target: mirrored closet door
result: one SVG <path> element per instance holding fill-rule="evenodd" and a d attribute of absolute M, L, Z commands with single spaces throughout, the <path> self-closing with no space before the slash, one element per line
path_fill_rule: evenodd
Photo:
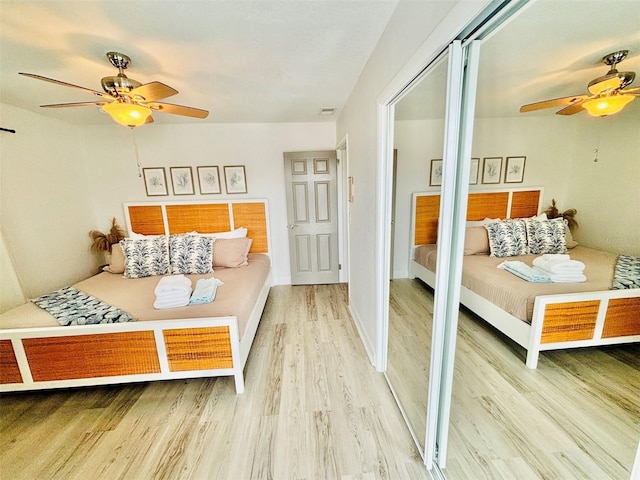
<path fill-rule="evenodd" d="M 394 146 L 397 152 L 396 176 L 394 196 L 395 222 L 392 257 L 394 269 L 390 286 L 387 368 L 386 375 L 404 414 L 413 436 L 421 451 L 425 450 L 426 411 L 429 378 L 432 336 L 433 306 L 433 292 L 425 285 L 410 279 L 410 246 L 413 242 L 410 220 L 412 193 L 427 188 L 440 189 L 443 164 L 444 120 L 447 80 L 447 56 L 434 65 L 413 88 L 395 105 Z"/>

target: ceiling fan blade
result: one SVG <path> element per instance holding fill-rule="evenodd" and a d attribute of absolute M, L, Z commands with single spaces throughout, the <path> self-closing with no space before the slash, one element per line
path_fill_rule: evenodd
<path fill-rule="evenodd" d="M 198 118 L 205 118 L 208 116 L 209 112 L 206 110 L 199 109 L 192 107 L 183 106 L 165 103 L 157 102 L 151 102 L 146 104 L 150 108 L 155 111 L 158 111 L 164 113 L 176 114 L 186 116 Z"/>
<path fill-rule="evenodd" d="M 96 101 L 98 102 L 85 102 L 71 103 L 55 104 L 41 105 L 42 108 L 65 108 L 69 107 L 92 106 L 101 106 L 109 102 Z"/>
<path fill-rule="evenodd" d="M 521 113 L 539 110 L 542 109 L 549 108 L 566 105 L 570 105 L 588 98 L 588 95 L 577 95 L 575 96 L 564 97 L 560 98 L 547 100 L 530 104 L 524 105 L 519 110 Z"/>
<path fill-rule="evenodd" d="M 19 72 L 19 74 L 25 76 L 36 79 L 52 83 L 59 85 L 73 88 L 77 89 L 105 98 L 112 100 L 114 97 L 106 93 L 79 86 L 65 82 L 34 74 Z"/>
<path fill-rule="evenodd" d="M 589 98 L 587 97 L 585 98 L 580 100 L 556 112 L 556 114 L 563 115 L 572 115 L 580 112 L 584 110 L 582 106 L 582 104 Z"/>
<path fill-rule="evenodd" d="M 130 97 L 137 96 L 142 97 L 142 101 L 153 101 L 166 98 L 178 94 L 178 91 L 160 82 L 150 82 L 134 89 L 129 92 Z"/>

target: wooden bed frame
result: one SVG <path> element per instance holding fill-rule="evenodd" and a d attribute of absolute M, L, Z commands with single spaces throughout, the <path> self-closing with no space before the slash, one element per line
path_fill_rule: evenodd
<path fill-rule="evenodd" d="M 640 338 L 640 289 L 599 291 L 569 294 L 536 296 L 531 325 L 508 313 L 468 288 L 461 286 L 461 303 L 527 350 L 526 365 L 532 369 L 536 368 L 540 352 L 550 350 L 638 342 Z M 476 221 L 488 218 L 517 218 L 534 216 L 541 210 L 542 188 L 518 188 L 505 190 L 477 191 L 469 193 L 467 221 Z M 413 194 L 412 209 L 412 240 L 410 273 L 435 288 L 435 274 L 412 259 L 415 245 L 436 244 L 440 198 L 439 192 L 419 192 Z"/>
<path fill-rule="evenodd" d="M 234 376 L 236 393 L 244 392 L 244 379 L 243 370 L 266 303 L 271 284 L 271 275 L 269 275 L 253 308 L 242 338 L 240 338 L 237 317 L 233 316 L 134 322 L 115 324 L 33 328 L 0 330 L 0 392 L 43 389 L 201 377 Z M 217 201 L 142 203 L 125 203 L 124 208 L 127 231 L 145 234 L 173 234 L 190 232 L 211 233 L 226 231 L 242 226 L 248 229 L 248 237 L 253 239 L 251 253 L 269 253 L 268 209 L 267 200 Z"/>

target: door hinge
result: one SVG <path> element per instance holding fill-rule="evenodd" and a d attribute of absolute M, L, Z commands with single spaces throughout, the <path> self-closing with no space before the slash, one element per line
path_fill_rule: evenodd
<path fill-rule="evenodd" d="M 341 270 L 342 269 L 342 265 L 340 264 L 338 264 L 338 270 Z"/>

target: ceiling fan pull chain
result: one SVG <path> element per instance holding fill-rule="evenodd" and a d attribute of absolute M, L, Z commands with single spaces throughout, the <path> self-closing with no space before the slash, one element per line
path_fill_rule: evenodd
<path fill-rule="evenodd" d="M 597 137 L 597 141 L 596 148 L 594 148 L 593 152 L 595 155 L 593 162 L 596 163 L 598 162 L 599 146 L 600 148 L 601 134 L 602 130 L 603 129 L 599 128 Z M 605 117 L 601 117 L 599 118 L 603 118 Z"/>
<path fill-rule="evenodd" d="M 138 171 L 138 175 L 141 179 L 142 173 L 141 166 L 139 158 L 139 154 L 135 137 L 134 131 L 134 127 L 130 127 L 134 149 L 136 161 L 136 163 Z"/>

